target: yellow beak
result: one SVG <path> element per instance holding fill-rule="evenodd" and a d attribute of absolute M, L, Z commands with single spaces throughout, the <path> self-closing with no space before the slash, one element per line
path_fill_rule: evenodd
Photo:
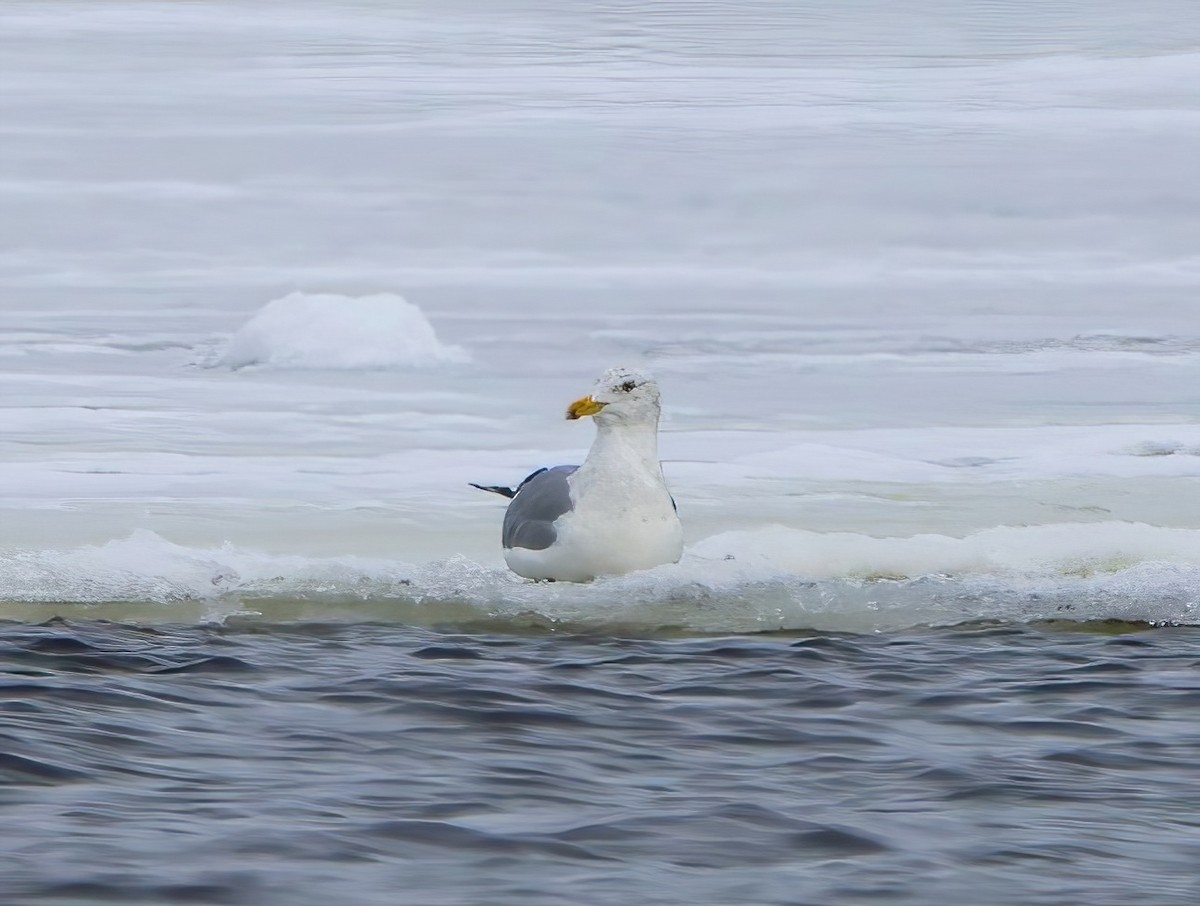
<path fill-rule="evenodd" d="M 604 408 L 606 403 L 597 402 L 589 395 L 573 402 L 568 408 L 566 415 L 567 420 L 574 420 L 586 416 L 593 416 Z"/>

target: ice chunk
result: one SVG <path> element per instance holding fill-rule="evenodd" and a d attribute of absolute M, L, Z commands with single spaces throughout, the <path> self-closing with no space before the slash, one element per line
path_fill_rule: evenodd
<path fill-rule="evenodd" d="M 420 308 L 396 294 L 384 293 L 356 297 L 333 294 L 312 294 L 296 292 L 269 302 L 232 336 L 227 347 L 214 364 L 235 369 L 250 366 L 266 366 L 289 369 L 384 369 L 432 366 L 469 361 L 469 355 L 463 348 L 442 343 Z"/>

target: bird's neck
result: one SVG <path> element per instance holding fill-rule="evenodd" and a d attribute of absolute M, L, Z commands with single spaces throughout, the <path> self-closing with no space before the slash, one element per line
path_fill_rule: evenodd
<path fill-rule="evenodd" d="M 588 463 L 620 461 L 629 466 L 642 466 L 654 472 L 660 472 L 657 442 L 657 421 L 645 423 L 627 423 L 607 424 L 597 423 L 597 433 L 585 463 L 585 468 Z"/>

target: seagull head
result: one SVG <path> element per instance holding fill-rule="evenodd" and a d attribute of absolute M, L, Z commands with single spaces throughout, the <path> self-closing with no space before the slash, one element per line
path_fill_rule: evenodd
<path fill-rule="evenodd" d="M 591 394 L 573 402 L 568 408 L 566 417 L 570 420 L 592 415 L 600 426 L 624 424 L 628 425 L 643 424 L 656 425 L 660 411 L 660 394 L 658 384 L 650 374 L 633 368 L 617 367 L 608 370 L 599 378 Z"/>

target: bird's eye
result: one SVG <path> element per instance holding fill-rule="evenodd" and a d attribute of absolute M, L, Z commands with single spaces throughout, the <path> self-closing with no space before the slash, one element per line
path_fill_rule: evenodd
<path fill-rule="evenodd" d="M 630 380 L 623 383 L 620 388 L 624 392 L 631 392 L 637 386 L 635 381 Z"/>

